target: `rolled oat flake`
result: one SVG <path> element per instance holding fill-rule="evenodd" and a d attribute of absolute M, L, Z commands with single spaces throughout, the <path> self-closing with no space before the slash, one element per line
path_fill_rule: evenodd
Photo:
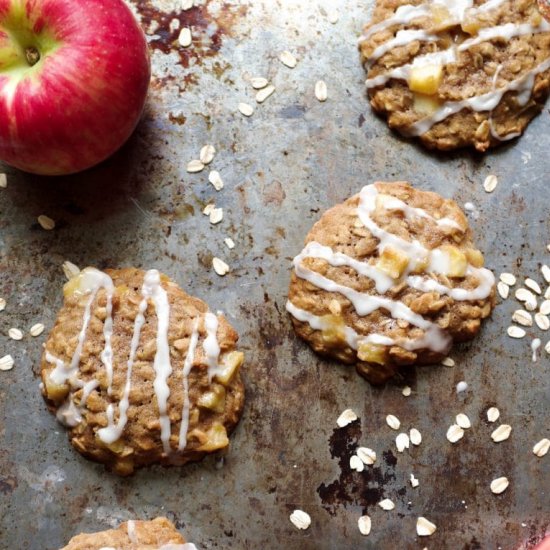
<path fill-rule="evenodd" d="M 511 434 L 512 428 L 510 425 L 503 424 L 493 431 L 491 435 L 492 440 L 497 443 L 507 440 Z"/>
<path fill-rule="evenodd" d="M 309 515 L 305 512 L 301 510 L 297 509 L 292 512 L 290 516 L 290 520 L 293 525 L 299 529 L 304 530 L 308 529 L 311 524 L 311 519 Z"/>
<path fill-rule="evenodd" d="M 423 517 L 419 517 L 417 520 L 416 529 L 418 536 L 430 536 L 435 532 L 437 528 L 435 524 Z"/>

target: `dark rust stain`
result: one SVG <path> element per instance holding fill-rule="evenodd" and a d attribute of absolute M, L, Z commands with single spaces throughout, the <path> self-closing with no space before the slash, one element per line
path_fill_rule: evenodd
<path fill-rule="evenodd" d="M 18 485 L 17 479 L 13 476 L 6 477 L 0 477 L 0 493 L 5 494 L 3 495 L 11 494 Z"/>
<path fill-rule="evenodd" d="M 136 8 L 140 15 L 143 28 L 150 35 L 155 37 L 149 43 L 150 47 L 166 54 L 174 52 L 179 55 L 181 65 L 186 68 L 193 64 L 201 64 L 203 58 L 216 56 L 221 48 L 224 36 L 231 36 L 236 22 L 246 16 L 247 8 L 245 4 L 236 5 L 224 3 L 214 16 L 209 10 L 209 1 L 185 11 L 180 10 L 168 12 L 162 11 L 153 6 L 151 0 L 135 2 Z M 193 42 L 191 46 L 186 48 L 181 47 L 178 42 L 179 33 L 184 26 L 192 29 Z M 214 70 L 214 74 L 220 79 L 229 66 L 218 63 Z M 179 20 L 179 25 L 177 29 L 170 25 L 173 20 Z M 191 74 L 189 78 L 194 78 Z"/>
<path fill-rule="evenodd" d="M 397 461 L 391 452 L 384 453 L 385 467 L 366 467 L 363 472 L 357 472 L 351 469 L 349 464 L 350 458 L 355 452 L 359 444 L 362 434 L 360 421 L 358 420 L 345 427 L 335 429 L 329 441 L 331 456 L 338 460 L 341 471 L 339 478 L 328 485 L 324 483 L 319 486 L 317 490 L 324 507 L 331 515 L 335 515 L 338 506 L 350 504 L 361 506 L 365 509 L 378 503 L 384 496 L 384 485 L 395 479 L 394 468 Z"/>

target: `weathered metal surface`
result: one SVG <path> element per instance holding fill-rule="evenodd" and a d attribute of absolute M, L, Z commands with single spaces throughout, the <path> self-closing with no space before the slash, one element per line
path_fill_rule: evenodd
<path fill-rule="evenodd" d="M 136 134 L 116 157 L 83 175 L 53 180 L 24 175 L 8 169 L 9 187 L 0 191 L 0 293 L 9 303 L 0 316 L 0 355 L 11 353 L 17 362 L 13 371 L 0 373 L 0 544 L 1 548 L 56 549 L 78 532 L 102 529 L 126 519 L 167 515 L 201 548 L 276 549 L 420 548 L 455 549 L 531 548 L 550 526 L 550 460 L 537 458 L 530 452 L 535 442 L 548 435 L 549 357 L 530 363 L 529 340 L 542 332 L 529 328 L 528 338 L 515 342 L 504 334 L 516 305 L 512 299 L 499 306 L 477 340 L 453 352 L 456 367 L 417 368 L 406 378 L 414 393 L 408 399 L 401 395 L 402 380 L 373 389 L 349 368 L 318 359 L 294 334 L 284 310 L 291 257 L 301 249 L 304 236 L 321 212 L 374 180 L 403 178 L 462 202 L 473 202 L 479 215 L 469 216 L 490 267 L 537 278 L 539 263 L 549 260 L 548 181 L 550 166 L 547 110 L 532 123 L 523 138 L 483 157 L 464 152 L 451 154 L 431 153 L 392 134 L 368 109 L 355 42 L 372 2 L 339 2 L 340 21 L 330 25 L 323 11 L 331 2 L 269 1 L 228 5 L 213 1 L 184 14 L 174 11 L 176 0 L 133 1 L 149 35 L 155 74 L 146 112 Z M 157 267 L 215 308 L 222 308 L 239 331 L 246 356 L 247 408 L 222 469 L 212 460 L 179 469 L 149 468 L 128 479 L 116 478 L 71 450 L 64 430 L 47 411 L 38 391 L 37 368 L 45 335 L 16 342 L 6 338 L 11 325 L 27 330 L 38 320 L 51 327 L 62 300 L 62 261 L 68 259 L 79 265 Z M 211 168 L 219 170 L 227 186 L 219 194 L 207 183 L 207 172 L 189 176 L 184 168 L 206 142 L 219 149 Z M 423 444 L 397 455 L 392 432 L 383 421 L 387 413 L 398 415 L 405 430 L 416 426 L 423 435 Z M 248 77 L 268 76 L 277 90 L 248 120 L 236 111 L 240 100 L 255 104 Z M 510 440 L 493 444 L 485 415 L 488 406 L 499 406 L 502 421 L 514 426 Z M 377 450 L 378 462 L 361 474 L 349 470 L 349 455 L 359 443 Z M 458 412 L 467 412 L 474 425 L 460 442 L 451 446 L 444 435 Z M 183 51 L 173 44 L 179 32 L 169 26 L 173 18 L 193 24 L 194 45 Z M 212 227 L 200 211 L 211 198 L 225 210 L 224 222 Z M 313 520 L 310 529 L 300 533 L 287 519 L 295 507 L 309 512 Z M 422 514 L 437 524 L 437 532 L 426 540 L 416 538 L 415 521 Z M 335 419 L 348 406 L 358 413 L 361 421 L 336 431 Z M 209 268 L 213 255 L 226 259 L 233 271 L 222 279 Z M 504 474 L 512 481 L 501 496 L 490 494 L 489 481 Z M 361 537 L 356 519 L 366 511 L 373 519 L 372 535 Z M 294 71 L 280 64 L 277 55 L 288 48 L 300 59 Z M 328 82 L 329 101 L 320 104 L 313 95 L 318 78 Z M 55 231 L 42 231 L 35 218 L 43 212 L 58 221 Z M 486 195 L 481 183 L 490 172 L 500 177 L 496 192 Z M 384 497 L 396 501 L 396 510 L 386 513 L 375 504 Z M 455 386 L 461 379 L 469 383 L 468 391 L 457 396 Z M 230 252 L 222 242 L 229 235 L 238 246 Z M 421 485 L 413 490 L 407 480 L 413 471 Z"/>

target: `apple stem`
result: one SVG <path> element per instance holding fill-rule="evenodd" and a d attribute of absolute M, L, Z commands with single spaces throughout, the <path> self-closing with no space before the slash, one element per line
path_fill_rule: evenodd
<path fill-rule="evenodd" d="M 30 66 L 34 66 L 40 59 L 40 54 L 38 50 L 33 46 L 25 48 L 25 54 L 27 61 L 28 62 Z"/>

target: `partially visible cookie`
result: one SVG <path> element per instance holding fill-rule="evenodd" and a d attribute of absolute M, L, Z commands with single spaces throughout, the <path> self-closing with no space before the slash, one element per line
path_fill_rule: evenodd
<path fill-rule="evenodd" d="M 368 74 L 367 86 L 372 108 L 387 118 L 389 126 L 405 136 L 417 136 L 427 147 L 446 150 L 469 146 L 481 151 L 521 135 L 532 118 L 541 111 L 550 89 L 550 24 L 541 14 L 537 0 L 436 0 L 432 2 L 413 0 L 377 0 L 371 21 L 365 28 L 360 43 L 361 56 Z"/>
<path fill-rule="evenodd" d="M 244 405 L 244 387 L 239 373 L 244 354 L 236 350 L 237 334 L 222 315 L 211 313 L 204 302 L 187 294 L 167 277 L 154 270 L 125 269 L 101 271 L 88 267 L 64 286 L 65 301 L 46 343 L 41 363 L 42 390 L 49 406 L 59 420 L 70 428 L 69 436 L 72 444 L 83 455 L 106 465 L 120 475 L 132 474 L 134 468 L 154 463 L 180 465 L 228 447 L 228 436 L 239 420 Z"/>
<path fill-rule="evenodd" d="M 82 533 L 72 538 L 62 550 L 196 550 L 196 545 L 186 542 L 184 538 L 170 521 L 162 516 L 149 521 L 132 520 L 122 523 L 118 528 L 95 533 Z"/>
<path fill-rule="evenodd" d="M 327 211 L 308 233 L 304 250 L 295 258 L 287 305 L 296 331 L 316 352 L 356 366 L 357 372 L 373 383 L 383 382 L 407 365 L 438 363 L 447 355 L 453 343 L 469 340 L 479 331 L 482 320 L 490 315 L 495 299 L 495 280 L 493 274 L 483 267 L 483 255 L 475 248 L 466 217 L 457 204 L 434 193 L 417 190 L 405 182 L 369 184 L 358 194 Z"/>

